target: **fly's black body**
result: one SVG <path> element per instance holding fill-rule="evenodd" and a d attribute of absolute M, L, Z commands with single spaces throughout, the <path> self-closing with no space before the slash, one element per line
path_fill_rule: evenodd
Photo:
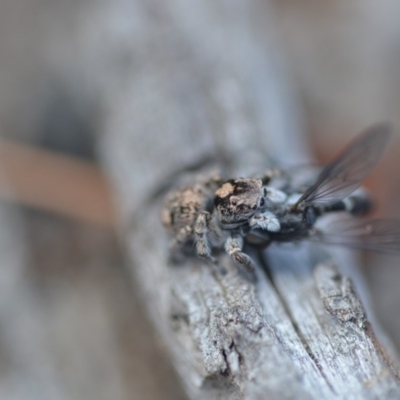
<path fill-rule="evenodd" d="M 339 244 L 378 251 L 393 252 L 400 252 L 400 223 L 395 221 L 375 220 L 359 218 L 370 211 L 372 203 L 365 191 L 358 189 L 366 175 L 372 170 L 382 156 L 390 137 L 390 128 L 386 125 L 382 124 L 374 126 L 363 133 L 354 141 L 331 163 L 324 168 L 312 182 L 298 180 L 299 169 L 290 173 L 282 170 L 270 171 L 259 179 L 243 178 L 226 180 L 216 177 L 206 180 L 200 180 L 193 185 L 169 192 L 162 211 L 162 221 L 175 237 L 171 247 L 173 251 L 195 246 L 196 253 L 201 257 L 212 259 L 212 250 L 221 247 L 238 263 L 252 270 L 253 264 L 251 258 L 242 251 L 245 242 L 251 245 L 266 247 L 272 242 L 290 242 L 306 239 L 331 244 Z M 318 222 L 327 214 L 340 213 L 348 216 L 344 222 L 335 221 L 323 229 L 318 228 Z M 212 199 L 214 205 L 209 207 Z"/>

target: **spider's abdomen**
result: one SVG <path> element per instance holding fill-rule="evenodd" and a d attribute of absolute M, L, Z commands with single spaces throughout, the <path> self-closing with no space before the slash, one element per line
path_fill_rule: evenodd
<path fill-rule="evenodd" d="M 210 201 L 210 196 L 206 189 L 201 186 L 203 185 L 195 185 L 193 186 L 187 187 L 170 192 L 166 198 L 161 213 L 161 220 L 164 226 L 172 233 L 177 233 L 182 227 L 189 226 L 193 226 L 196 219 L 200 211 L 206 210 L 208 208 Z"/>

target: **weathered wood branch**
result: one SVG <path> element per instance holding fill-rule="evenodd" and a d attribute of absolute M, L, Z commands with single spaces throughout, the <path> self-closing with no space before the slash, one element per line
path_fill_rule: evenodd
<path fill-rule="evenodd" d="M 226 270 L 224 274 L 193 258 L 181 265 L 167 265 L 168 240 L 159 220 L 161 197 L 154 194 L 188 166 L 205 159 L 222 160 L 222 154 L 237 165 L 236 170 L 245 175 L 265 167 L 267 154 L 279 162 L 295 162 L 307 156 L 297 109 L 284 73 L 279 53 L 272 40 L 273 30 L 267 2 L 214 2 L 176 0 L 167 3 L 133 2 L 135 20 L 130 22 L 136 35 L 119 50 L 131 56 L 131 65 L 118 77 L 125 85 L 117 86 L 115 81 L 104 88 L 108 104 L 103 125 L 105 132 L 102 149 L 105 165 L 115 186 L 120 214 L 122 240 L 126 245 L 129 264 L 141 288 L 143 300 L 152 319 L 171 353 L 190 398 L 301 399 L 367 399 L 400 397 L 400 387 L 397 374 L 381 345 L 370 322 L 373 313 L 362 305 L 358 292 L 366 299 L 365 290 L 356 272 L 356 263 L 336 250 L 328 253 L 311 245 L 272 246 L 262 254 L 250 253 L 258 262 L 256 283 L 250 281 L 223 255 L 219 260 Z M 353 276 L 356 291 L 347 276 Z"/>

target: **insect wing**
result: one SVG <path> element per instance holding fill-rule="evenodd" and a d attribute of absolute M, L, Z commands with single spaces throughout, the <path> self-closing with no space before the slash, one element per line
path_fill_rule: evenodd
<path fill-rule="evenodd" d="M 318 231 L 313 235 L 309 237 L 310 240 L 335 245 L 342 245 L 348 247 L 387 253 L 400 253 L 400 220 L 370 219 L 359 219 L 347 218 L 331 221 L 326 224 L 323 232 Z"/>
<path fill-rule="evenodd" d="M 318 176 L 316 182 L 308 188 L 294 206 L 295 209 L 302 203 L 306 205 L 315 204 L 331 204 L 344 198 L 358 188 L 363 180 L 375 166 L 381 157 L 388 143 L 391 133 L 390 125 L 384 124 L 372 126 L 359 137 L 350 144 L 337 159 L 323 169 Z"/>

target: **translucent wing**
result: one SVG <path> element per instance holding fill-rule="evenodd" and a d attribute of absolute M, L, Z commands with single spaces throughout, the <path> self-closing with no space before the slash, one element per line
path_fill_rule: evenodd
<path fill-rule="evenodd" d="M 307 239 L 324 243 L 368 250 L 387 253 L 400 253 L 400 220 L 370 219 L 364 219 L 349 218 L 331 221 L 325 226 L 323 232 L 317 232 Z"/>
<path fill-rule="evenodd" d="M 295 210 L 299 205 L 322 204 L 333 203 L 344 198 L 358 188 L 363 180 L 375 166 L 381 157 L 388 143 L 391 133 L 390 125 L 384 124 L 379 124 L 370 128 L 363 133 L 346 148 L 339 157 L 321 171 L 316 180 L 304 193 L 295 205 Z"/>

